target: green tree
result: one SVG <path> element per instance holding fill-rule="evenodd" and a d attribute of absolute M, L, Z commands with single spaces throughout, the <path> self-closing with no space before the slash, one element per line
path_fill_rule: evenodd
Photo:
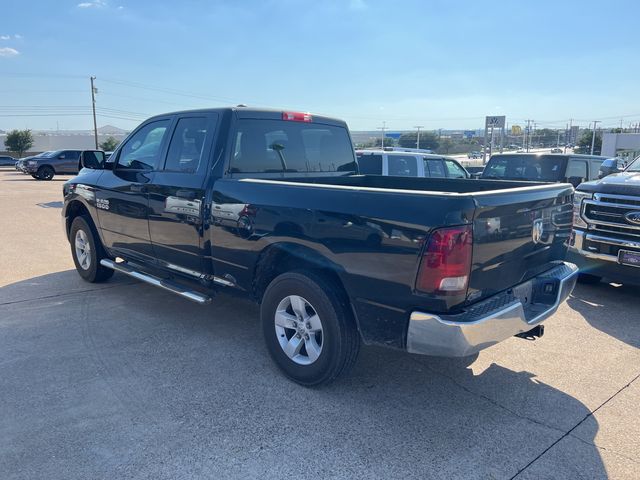
<path fill-rule="evenodd" d="M 374 139 L 364 144 L 364 148 L 381 148 L 382 141 L 381 137 L 377 137 Z M 396 145 L 395 141 L 396 140 L 390 137 L 385 137 L 384 142 L 384 146 L 387 147 L 392 147 Z"/>
<path fill-rule="evenodd" d="M 432 132 L 425 131 L 420 133 L 420 149 L 426 149 L 435 150 L 438 148 L 439 144 L 438 138 L 436 134 Z M 410 132 L 401 135 L 398 141 L 398 146 L 406 148 L 417 148 L 417 132 Z"/>
<path fill-rule="evenodd" d="M 15 130 L 15 129 L 10 132 L 7 135 L 4 143 L 8 151 L 17 153 L 20 158 L 24 152 L 29 150 L 33 145 L 33 137 L 30 129 L 22 130 Z"/>
<path fill-rule="evenodd" d="M 103 151 L 112 151 L 118 146 L 120 142 L 117 141 L 114 137 L 110 136 L 107 139 L 98 145 Z"/>
<path fill-rule="evenodd" d="M 585 130 L 581 136 L 577 144 L 577 148 L 573 150 L 576 153 L 583 153 L 587 154 L 591 153 L 591 146 L 593 135 L 593 130 Z M 595 139 L 593 155 L 600 155 L 602 147 L 602 136 L 600 132 L 596 132 Z"/>
<path fill-rule="evenodd" d="M 454 146 L 454 143 L 450 138 L 446 138 L 442 140 L 441 139 L 439 151 L 448 154 L 450 149 Z"/>

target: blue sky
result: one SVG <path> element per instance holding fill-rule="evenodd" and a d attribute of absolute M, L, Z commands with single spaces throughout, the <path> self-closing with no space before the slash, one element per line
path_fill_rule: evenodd
<path fill-rule="evenodd" d="M 558 1 L 498 2 L 425 0 L 386 2 L 370 0 L 158 1 L 139 0 L 49 1 L 4 1 L 0 23 L 0 128 L 67 129 L 91 128 L 89 75 L 97 76 L 99 125 L 110 124 L 130 129 L 149 115 L 173 110 L 245 103 L 249 105 L 305 110 L 344 118 L 353 130 L 373 130 L 384 122 L 391 129 L 408 129 L 421 124 L 428 129 L 482 127 L 484 114 L 504 114 L 510 124 L 521 124 L 528 117 L 542 126 L 563 127 L 568 120 L 586 126 L 590 120 L 602 120 L 605 127 L 640 121 L 640 44 L 637 35 L 640 1 Z"/>

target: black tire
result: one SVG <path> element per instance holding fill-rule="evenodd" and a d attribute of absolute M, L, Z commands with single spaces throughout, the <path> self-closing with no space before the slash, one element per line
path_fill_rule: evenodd
<path fill-rule="evenodd" d="M 37 177 L 41 180 L 49 181 L 50 180 L 54 177 L 55 173 L 54 169 L 50 166 L 46 165 L 41 167 L 40 167 L 37 172 Z"/>
<path fill-rule="evenodd" d="M 602 278 L 603 277 L 590 274 L 583 273 L 579 273 L 578 278 L 578 282 L 579 282 L 583 284 L 596 284 L 601 282 Z"/>
<path fill-rule="evenodd" d="M 78 216 L 73 221 L 71 227 L 69 236 L 72 255 L 76 269 L 81 277 L 86 281 L 93 283 L 97 283 L 102 282 L 110 278 L 114 272 L 113 270 L 100 265 L 100 260 L 107 257 L 102 245 L 90 223 L 91 221 L 82 216 Z M 89 262 L 84 263 L 82 259 L 78 258 L 78 251 L 76 247 L 76 239 L 79 231 L 83 232 L 84 237 L 89 246 L 87 257 Z"/>
<path fill-rule="evenodd" d="M 280 275 L 271 282 L 263 295 L 260 312 L 263 333 L 268 351 L 275 363 L 288 378 L 304 386 L 315 386 L 329 383 L 347 372 L 356 361 L 360 345 L 360 338 L 348 301 L 337 285 L 321 276 L 311 272 L 295 271 Z M 322 325 L 321 348 L 318 358 L 310 364 L 301 365 L 288 356 L 279 342 L 293 338 L 276 333 L 275 319 L 278 306 L 290 296 L 298 296 L 306 300 L 319 317 Z M 305 352 L 306 345 L 300 352 Z"/>
<path fill-rule="evenodd" d="M 39 176 L 38 178 L 37 174 L 31 174 L 32 178 L 37 179 L 35 180 L 39 180 Z"/>

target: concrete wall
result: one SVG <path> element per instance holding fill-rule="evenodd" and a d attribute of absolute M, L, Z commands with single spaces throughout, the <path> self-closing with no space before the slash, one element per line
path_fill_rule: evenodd
<path fill-rule="evenodd" d="M 31 155 L 49 150 L 72 149 L 95 149 L 94 137 L 92 134 L 80 133 L 76 134 L 70 133 L 53 133 L 41 134 L 37 133 L 33 135 L 34 143 L 31 149 L 23 156 Z M 113 137 L 119 142 L 125 138 L 126 134 L 99 134 L 98 139 L 99 143 L 103 142 L 109 137 Z M 0 153 L 10 155 L 15 157 L 17 154 L 8 152 L 4 152 L 6 148 L 4 143 L 7 134 L 0 134 Z"/>

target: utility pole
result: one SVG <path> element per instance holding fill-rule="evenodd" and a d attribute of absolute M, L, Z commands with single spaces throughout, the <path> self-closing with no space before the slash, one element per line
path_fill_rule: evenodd
<path fill-rule="evenodd" d="M 95 97 L 96 92 L 97 94 L 97 89 L 94 85 L 95 75 L 90 77 L 91 86 L 92 108 L 93 115 L 94 133 L 95 147 L 96 151 L 99 148 L 98 143 L 97 120 L 96 122 Z"/>
<path fill-rule="evenodd" d="M 384 151 L 384 142 L 386 126 L 386 121 L 383 121 L 383 123 L 382 127 L 377 127 L 377 129 L 380 129 L 382 134 L 381 139 L 381 147 Z"/>
<path fill-rule="evenodd" d="M 533 121 L 528 119 L 527 121 L 526 119 L 527 125 L 525 132 L 525 137 L 526 141 L 524 147 L 526 148 L 526 152 L 528 153 L 530 148 L 531 141 L 531 137 L 530 126 Z"/>
<path fill-rule="evenodd" d="M 590 154 L 593 155 L 594 155 L 595 138 L 596 134 L 596 129 L 597 123 L 602 123 L 599 121 L 594 121 L 593 124 L 593 130 L 592 139 L 591 150 Z"/>
<path fill-rule="evenodd" d="M 425 127 L 423 126 L 414 126 L 415 129 L 416 127 L 417 133 L 417 144 L 416 148 L 419 149 L 420 149 L 420 129 Z"/>

